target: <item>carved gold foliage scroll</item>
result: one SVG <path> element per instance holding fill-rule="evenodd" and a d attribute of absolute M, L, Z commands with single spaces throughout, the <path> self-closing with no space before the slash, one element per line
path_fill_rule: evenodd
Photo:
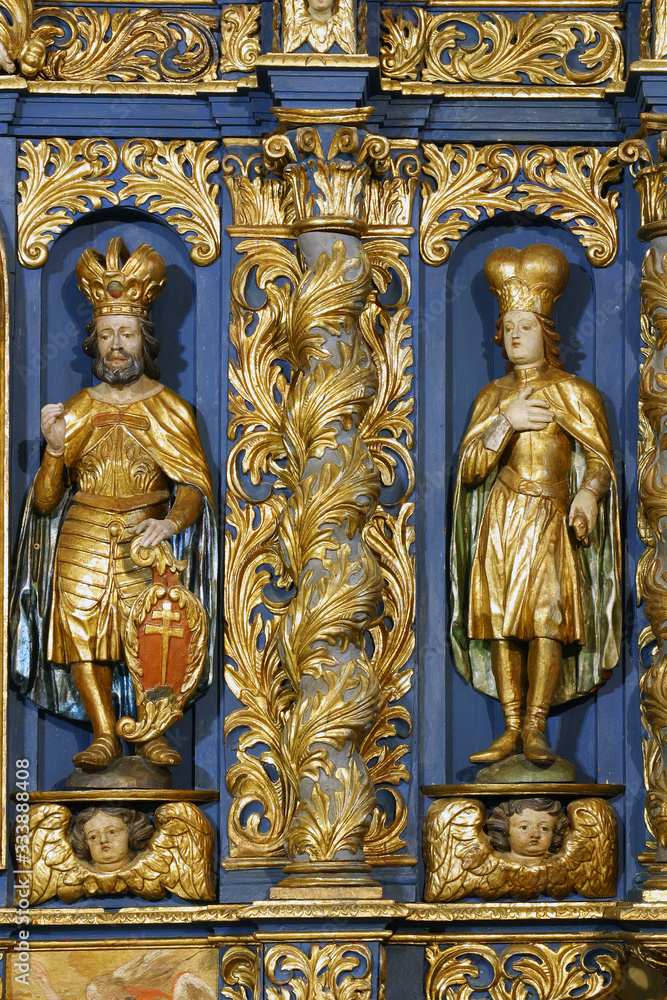
<path fill-rule="evenodd" d="M 36 146 L 29 140 L 23 141 L 17 163 L 19 169 L 26 171 L 27 177 L 18 182 L 20 200 L 18 206 L 18 257 L 23 266 L 33 268 L 42 267 L 48 257 L 48 248 L 58 234 L 73 222 L 77 214 L 99 209 L 104 198 L 113 205 L 118 204 L 118 196 L 112 189 L 114 182 L 111 176 L 118 163 L 118 150 L 113 143 L 105 139 L 81 139 L 70 143 L 62 138 L 42 139 Z"/>
<path fill-rule="evenodd" d="M 220 221 L 217 203 L 219 186 L 210 180 L 210 175 L 219 168 L 219 161 L 211 154 L 216 145 L 214 139 L 196 143 L 191 140 L 174 140 L 168 143 L 157 140 L 137 139 L 124 143 L 120 152 L 113 141 L 102 138 L 69 141 L 52 137 L 35 144 L 28 140 L 22 144 L 16 166 L 28 175 L 18 182 L 18 257 L 24 267 L 41 268 L 48 258 L 50 243 L 78 216 L 101 208 L 104 199 L 111 205 L 134 198 L 136 205 L 145 205 L 147 211 L 161 215 L 192 245 L 190 256 L 196 265 L 206 265 L 218 258 L 220 251 Z M 121 160 L 128 172 L 118 181 L 113 177 Z"/>
<path fill-rule="evenodd" d="M 621 179 L 621 168 L 616 147 L 604 152 L 594 147 L 574 146 L 562 149 L 539 145 L 525 148 L 521 154 L 521 166 L 525 181 L 519 185 L 521 208 L 532 210 L 568 224 L 586 250 L 587 257 L 593 265 L 601 267 L 608 265 L 615 257 L 618 247 L 618 239 L 616 211 L 619 200 L 619 191 L 605 191 L 608 185 Z"/>
<path fill-rule="evenodd" d="M 568 1000 L 575 997 L 585 1000 L 598 1000 L 614 996 L 623 981 L 624 952 L 620 946 L 587 941 L 564 945 L 556 949 L 528 940 L 511 945 L 500 952 L 483 943 L 448 946 L 430 945 L 425 949 L 428 966 L 426 978 L 426 1000 L 465 1000 L 472 995 L 481 1000 L 516 1000 L 520 997 L 534 996 L 538 1000 Z"/>
<path fill-rule="evenodd" d="M 423 145 L 424 160 L 423 173 L 435 179 L 435 188 L 426 181 L 422 182 L 422 204 L 420 222 L 420 248 L 422 257 L 427 263 L 435 265 L 447 260 L 451 251 L 450 242 L 459 239 L 484 212 L 491 218 L 497 211 L 513 211 L 518 207 L 510 198 L 519 167 L 518 153 L 515 147 L 497 144 L 478 148 L 469 143 L 447 144 L 440 149 L 432 143 Z"/>
<path fill-rule="evenodd" d="M 364 1000 L 371 997 L 373 964 L 371 951 L 366 944 L 356 942 L 324 945 L 312 944 L 308 954 L 292 944 L 278 944 L 267 949 L 264 962 L 267 983 L 265 988 L 266 1000 L 310 1000 L 315 997 L 324 1000 Z"/>
<path fill-rule="evenodd" d="M 121 161 L 129 172 L 121 178 L 120 200 L 124 201 L 134 198 L 136 205 L 146 207 L 147 211 L 164 217 L 166 222 L 178 231 L 192 247 L 190 255 L 194 263 L 201 266 L 212 263 L 220 254 L 220 219 L 217 201 L 219 186 L 209 180 L 211 174 L 220 168 L 219 160 L 211 155 L 217 144 L 215 140 L 208 140 L 197 143 L 191 140 L 173 140 L 167 143 L 160 140 L 136 139 L 124 143 L 121 150 Z"/>
<path fill-rule="evenodd" d="M 623 48 L 619 32 L 622 22 L 617 14 L 598 14 L 586 11 L 570 13 L 527 14 L 515 20 L 499 13 L 451 13 L 435 14 L 421 8 L 413 8 L 410 17 L 387 10 L 382 10 L 381 63 L 383 75 L 391 79 L 443 84 L 448 83 L 468 84 L 491 83 L 554 85 L 569 87 L 598 85 L 623 80 Z"/>
<path fill-rule="evenodd" d="M 479 148 L 465 142 L 440 148 L 428 143 L 423 146 L 425 160 L 423 171 L 436 182 L 423 181 L 420 227 L 420 249 L 425 262 L 435 265 L 447 260 L 451 252 L 451 242 L 458 240 L 484 212 L 490 218 L 498 211 L 530 210 L 565 223 L 580 240 L 591 263 L 599 267 L 608 265 L 615 257 L 618 247 L 617 210 L 620 192 L 607 190 L 609 185 L 619 180 L 621 171 L 616 146 L 604 152 L 594 147 L 572 146 L 564 149 L 543 145 L 527 146 L 520 152 L 516 146 L 496 144 Z"/>
<path fill-rule="evenodd" d="M 257 59 L 261 52 L 259 36 L 261 5 L 234 4 L 223 8 L 221 15 L 221 54 L 219 68 L 220 72 L 224 73 L 237 71 L 242 72 L 251 72 L 255 67 Z"/>
<path fill-rule="evenodd" d="M 122 9 L 110 14 L 109 10 L 79 6 L 68 10 L 62 7 L 39 7 L 35 23 L 39 31 L 50 22 L 52 35 L 57 33 L 59 41 L 48 48 L 45 63 L 39 75 L 42 79 L 68 81 L 91 80 L 198 82 L 216 80 L 219 52 L 214 30 L 217 26 L 217 16 L 181 11 L 169 12 L 154 8 Z"/>
<path fill-rule="evenodd" d="M 234 441 L 228 461 L 228 520 L 226 568 L 226 606 L 236 610 L 226 623 L 227 683 L 243 706 L 227 716 L 227 739 L 237 738 L 237 761 L 228 772 L 227 785 L 234 798 L 229 817 L 230 854 L 240 858 L 283 857 L 285 835 L 295 807 L 288 748 L 282 741 L 283 726 L 296 698 L 277 653 L 277 631 L 287 606 L 268 600 L 269 565 L 278 565 L 273 531 L 284 501 L 279 491 L 288 485 L 282 459 L 282 412 L 288 385 L 284 371 L 287 300 L 302 274 L 296 257 L 275 239 L 244 240 L 237 248 L 243 255 L 231 281 L 233 321 L 230 332 L 237 359 L 230 361 L 230 436 Z M 384 617 L 370 627 L 374 649 L 371 666 L 380 681 L 380 704 L 374 724 L 362 743 L 362 754 L 376 786 L 385 787 L 395 802 L 391 819 L 378 806 L 365 842 L 365 852 L 375 862 L 405 846 L 400 836 L 406 825 L 406 808 L 397 785 L 408 776 L 402 760 L 408 746 L 390 747 L 386 739 L 395 736 L 398 722 L 409 732 L 410 718 L 400 701 L 410 687 L 411 671 L 406 666 L 414 645 L 414 585 L 412 505 L 404 502 L 393 515 L 380 509 L 364 531 L 364 539 L 377 558 L 384 581 Z M 401 282 L 401 296 L 390 312 L 380 308 L 374 296 L 362 316 L 360 329 L 377 374 L 378 391 L 359 428 L 386 484 L 393 483 L 398 468 L 406 496 L 413 488 L 411 401 L 411 367 L 410 329 L 406 322 L 410 283 L 402 242 L 377 238 L 366 244 L 377 290 L 385 291 L 394 271 Z M 269 498 L 251 504 L 241 473 L 257 486 L 267 475 L 274 484 Z M 245 288 L 251 276 L 265 296 L 264 305 L 252 309 Z"/>
<path fill-rule="evenodd" d="M 260 1000 L 260 959 L 259 948 L 239 944 L 226 948 L 222 954 L 220 974 L 223 985 L 220 992 L 226 1000 Z"/>
<path fill-rule="evenodd" d="M 667 776 L 664 771 L 663 752 L 667 722 L 667 661 L 664 644 L 667 633 L 667 588 L 664 575 L 667 567 L 665 544 L 664 519 L 667 514 L 664 485 L 667 468 L 667 453 L 663 447 L 665 420 L 667 413 L 667 279 L 664 256 L 652 246 L 645 255 L 640 286 L 643 310 L 643 333 L 648 354 L 641 368 L 639 387 L 640 436 L 638 462 L 638 526 L 646 548 L 637 565 L 638 600 L 643 601 L 650 628 L 642 638 L 642 643 L 657 642 L 652 664 L 640 679 L 642 719 L 648 738 L 644 742 L 644 776 L 647 790 L 646 818 L 649 829 L 663 849 L 667 847 Z"/>

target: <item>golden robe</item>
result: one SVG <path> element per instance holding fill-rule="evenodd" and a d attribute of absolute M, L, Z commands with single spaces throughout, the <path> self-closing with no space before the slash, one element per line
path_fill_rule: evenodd
<path fill-rule="evenodd" d="M 80 661 L 114 662 L 122 659 L 122 635 L 132 603 L 153 578 L 150 568 L 136 567 L 129 554 L 135 526 L 146 518 L 171 518 L 179 531 L 193 524 L 203 511 L 203 497 L 213 503 L 210 475 L 191 408 L 172 391 L 157 383 L 152 394 L 124 405 L 97 399 L 86 389 L 65 403 L 66 440 L 64 456 L 52 456 L 47 450 L 34 484 L 33 504 L 39 514 L 49 513 L 61 499 L 66 485 L 62 469 L 75 490 L 61 527 L 56 549 L 49 629 L 48 660 L 54 663 L 65 664 Z M 177 486 L 176 500 L 169 510 L 173 484 Z"/>
<path fill-rule="evenodd" d="M 516 371 L 488 385 L 478 396 L 460 453 L 455 504 L 455 527 L 452 545 L 453 608 L 452 639 L 457 669 L 479 689 L 496 696 L 490 661 L 490 640 L 502 638 L 526 640 L 541 636 L 562 642 L 566 650 L 565 665 L 555 701 L 562 701 L 598 686 L 617 661 L 620 645 L 620 535 L 617 492 L 607 420 L 600 395 L 592 385 L 545 363 L 534 368 Z M 527 384 L 533 388 L 531 399 L 545 399 L 555 417 L 544 430 L 515 432 L 502 413 Z M 588 548 L 578 544 L 567 522 L 571 498 L 584 485 L 598 497 L 602 509 Z"/>

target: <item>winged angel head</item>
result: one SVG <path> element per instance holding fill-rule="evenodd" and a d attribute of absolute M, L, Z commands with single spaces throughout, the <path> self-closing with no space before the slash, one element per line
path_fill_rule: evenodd
<path fill-rule="evenodd" d="M 439 799 L 430 808 L 424 822 L 424 856 L 426 864 L 425 900 L 444 902 L 475 895 L 489 901 L 504 897 L 527 900 L 543 895 L 561 899 L 574 892 L 589 898 L 604 898 L 614 894 L 617 876 L 617 825 L 613 808 L 605 800 L 589 798 L 572 801 L 565 812 L 558 801 L 536 797 L 510 800 L 496 807 L 488 818 L 482 801 L 472 799 Z"/>
<path fill-rule="evenodd" d="M 356 54 L 356 22 L 354 6 L 354 0 L 283 0 L 283 22 L 284 28 L 283 51 L 292 53 L 307 43 L 315 52 L 326 53 L 336 44 L 343 53 Z"/>
<path fill-rule="evenodd" d="M 154 812 L 154 827 L 147 816 L 136 810 L 110 806 L 85 808 L 73 821 L 70 810 L 59 804 L 42 804 L 31 811 L 29 841 L 26 859 L 31 867 L 30 904 L 36 905 L 56 896 L 66 902 L 73 902 L 83 896 L 106 896 L 130 891 L 148 899 L 161 899 L 168 890 L 185 899 L 208 900 L 215 897 L 212 871 L 213 831 L 206 817 L 192 804 L 185 802 L 161 804 Z"/>
<path fill-rule="evenodd" d="M 153 949 L 143 953 L 111 971 L 97 976 L 88 983 L 85 989 L 84 1000 L 126 1000 L 131 997 L 135 1000 L 215 1000 L 215 993 L 200 976 L 190 972 L 177 970 L 183 963 L 183 957 L 167 949 Z M 47 1000 L 69 1000 L 71 995 L 68 988 L 62 995 L 53 984 L 48 971 L 44 964 L 33 959 L 31 963 L 31 973 L 34 981 L 41 989 Z"/>

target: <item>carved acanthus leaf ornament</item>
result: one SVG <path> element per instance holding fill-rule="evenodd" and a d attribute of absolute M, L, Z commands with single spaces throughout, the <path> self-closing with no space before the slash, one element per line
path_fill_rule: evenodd
<path fill-rule="evenodd" d="M 23 141 L 17 163 L 19 169 L 27 172 L 27 177 L 18 182 L 20 200 L 18 206 L 18 256 L 23 267 L 40 268 L 48 258 L 48 248 L 58 234 L 74 222 L 76 215 L 101 208 L 103 199 L 113 205 L 118 204 L 118 195 L 112 190 L 114 182 L 111 176 L 118 165 L 118 151 L 114 143 L 105 139 L 82 139 L 69 143 L 65 138 L 42 139 L 36 146 L 29 140 Z"/>
<path fill-rule="evenodd" d="M 568 1000 L 575 997 L 585 1000 L 600 1000 L 614 996 L 623 981 L 624 952 L 620 946 L 585 941 L 575 944 L 567 944 L 555 949 L 528 939 L 507 947 L 500 953 L 490 946 L 482 943 L 448 946 L 429 945 L 426 949 L 428 968 L 426 979 L 426 1000 L 463 1000 L 473 995 L 488 1000 L 511 1000 L 530 995 L 539 1000 Z"/>
<path fill-rule="evenodd" d="M 147 211 L 164 217 L 166 222 L 178 231 L 192 247 L 190 255 L 195 264 L 202 266 L 212 263 L 220 255 L 220 216 L 217 202 L 219 186 L 208 179 L 220 166 L 219 160 L 211 154 L 217 146 L 216 140 L 207 140 L 197 143 L 191 140 L 173 140 L 167 143 L 160 140 L 136 139 L 124 143 L 121 149 L 121 160 L 128 172 L 121 179 L 120 202 L 134 198 L 136 205 L 146 206 Z"/>
<path fill-rule="evenodd" d="M 427 142 L 423 147 L 425 174 L 435 180 L 435 186 L 429 181 L 422 182 L 422 203 L 420 223 L 420 246 L 422 258 L 433 266 L 447 260 L 451 252 L 451 242 L 458 240 L 483 213 L 490 218 L 498 211 L 534 211 L 565 223 L 580 240 L 591 263 L 599 267 L 608 265 L 615 257 L 618 247 L 617 210 L 620 192 L 608 190 L 608 186 L 620 180 L 621 170 L 617 146 L 603 152 L 594 147 L 571 146 L 563 149 L 544 145 L 528 146 L 521 150 L 512 145 L 496 144 L 479 148 L 467 143 L 447 144 L 441 148 Z"/>
<path fill-rule="evenodd" d="M 264 962 L 267 983 L 266 988 L 266 1000 L 309 1000 L 318 996 L 326 1000 L 348 1000 L 353 997 L 359 1000 L 370 1000 L 372 992 L 372 978 L 373 964 L 371 950 L 363 943 L 311 944 L 309 954 L 293 945 L 279 944 L 267 949 Z"/>
<path fill-rule="evenodd" d="M 413 8 L 408 17 L 386 9 L 382 11 L 381 63 L 383 75 L 393 80 L 441 84 L 503 83 L 517 85 L 556 85 L 566 87 L 589 86 L 622 81 L 624 69 L 623 48 L 619 30 L 622 25 L 617 14 L 597 14 L 589 11 L 573 13 L 526 14 L 516 20 L 500 13 L 433 13 L 422 8 Z"/>
<path fill-rule="evenodd" d="M 261 52 L 259 36 L 261 5 L 241 4 L 224 7 L 221 16 L 221 52 L 219 69 L 221 73 L 234 72 L 249 72 L 255 69 L 257 59 Z"/>
<path fill-rule="evenodd" d="M 222 955 L 220 974 L 223 985 L 220 991 L 225 1000 L 260 1000 L 260 957 L 259 948 L 238 944 L 225 949 Z"/>

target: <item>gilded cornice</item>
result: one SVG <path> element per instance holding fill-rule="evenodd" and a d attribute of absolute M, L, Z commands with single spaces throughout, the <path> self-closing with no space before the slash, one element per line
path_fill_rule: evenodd
<path fill-rule="evenodd" d="M 512 928 L 522 921 L 536 921 L 543 925 L 557 921 L 605 921 L 609 929 L 587 936 L 626 942 L 640 940 L 667 948 L 665 934 L 620 929 L 630 924 L 664 925 L 667 920 L 667 905 L 656 903 L 634 903 L 627 901 L 537 901 L 526 903 L 511 901 L 485 903 L 478 901 L 436 904 L 395 902 L 390 900 L 341 901 L 266 900 L 245 904 L 171 905 L 135 906 L 106 909 L 102 907 L 59 907 L 30 909 L 32 926 L 68 926 L 191 924 L 212 925 L 264 920 L 399 919 L 419 924 L 474 924 L 491 921 L 497 924 L 496 936 L 503 941 L 516 936 Z M 452 941 L 450 932 L 420 930 L 413 932 L 395 931 L 395 939 L 409 943 L 432 941 Z M 0 925 L 15 926 L 20 910 L 9 907 L 0 910 Z M 367 934 L 377 940 L 378 931 Z"/>

